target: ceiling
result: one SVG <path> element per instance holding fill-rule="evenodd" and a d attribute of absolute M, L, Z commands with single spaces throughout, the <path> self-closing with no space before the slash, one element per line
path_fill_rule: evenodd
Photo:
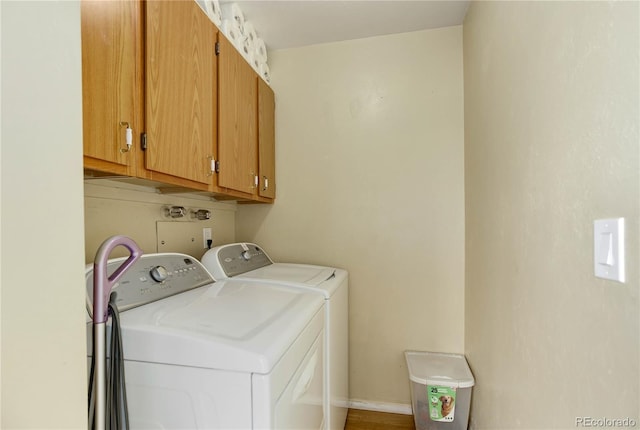
<path fill-rule="evenodd" d="M 299 0 L 298 0 L 237 0 L 246 20 L 251 21 L 259 37 L 264 40 L 268 50 L 274 50 L 390 34 L 407 32 L 458 25 L 462 24 L 470 0 Z M 219 3 L 232 3 L 232 0 L 224 0 Z"/>

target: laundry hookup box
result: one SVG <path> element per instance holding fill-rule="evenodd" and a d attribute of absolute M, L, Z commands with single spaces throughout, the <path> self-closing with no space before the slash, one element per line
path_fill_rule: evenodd
<path fill-rule="evenodd" d="M 468 426 L 472 388 L 475 382 L 465 357 L 459 354 L 412 351 L 404 351 L 408 369 L 411 387 L 411 398 L 416 430 L 467 430 Z"/>

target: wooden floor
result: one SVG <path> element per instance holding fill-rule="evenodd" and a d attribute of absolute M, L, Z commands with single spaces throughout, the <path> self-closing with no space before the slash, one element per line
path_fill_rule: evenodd
<path fill-rule="evenodd" d="M 395 414 L 378 412 L 353 409 L 349 409 L 346 423 L 345 430 L 415 430 L 414 421 L 412 415 Z"/>

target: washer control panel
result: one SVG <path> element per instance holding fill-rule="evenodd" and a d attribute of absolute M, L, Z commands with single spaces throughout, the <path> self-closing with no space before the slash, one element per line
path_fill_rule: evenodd
<path fill-rule="evenodd" d="M 269 265 L 273 263 L 263 250 L 255 244 L 243 243 L 234 243 L 236 244 L 225 245 L 218 248 L 214 251 L 217 255 L 216 262 L 228 277 L 232 277 L 241 274 Z"/>
<path fill-rule="evenodd" d="M 164 253 L 162 254 L 143 254 L 125 274 L 113 288 L 111 292 L 116 294 L 116 303 L 119 311 L 123 311 L 152 302 L 202 286 L 213 283 L 213 278 L 197 259 L 184 254 Z M 87 294 L 87 309 L 92 317 L 93 297 L 93 265 L 87 267 L 85 275 Z M 107 271 L 110 276 L 126 259 L 125 258 L 109 260 Z"/>

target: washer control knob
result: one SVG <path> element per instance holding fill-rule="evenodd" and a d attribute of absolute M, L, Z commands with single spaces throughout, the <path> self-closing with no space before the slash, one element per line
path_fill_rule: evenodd
<path fill-rule="evenodd" d="M 150 272 L 150 276 L 156 281 L 158 282 L 162 282 L 166 280 L 168 276 L 168 273 L 165 267 L 161 266 L 157 266 L 153 268 L 152 268 Z"/>
<path fill-rule="evenodd" d="M 252 256 L 249 251 L 244 251 L 243 253 L 242 251 L 241 257 L 246 261 L 250 260 L 252 257 Z"/>

